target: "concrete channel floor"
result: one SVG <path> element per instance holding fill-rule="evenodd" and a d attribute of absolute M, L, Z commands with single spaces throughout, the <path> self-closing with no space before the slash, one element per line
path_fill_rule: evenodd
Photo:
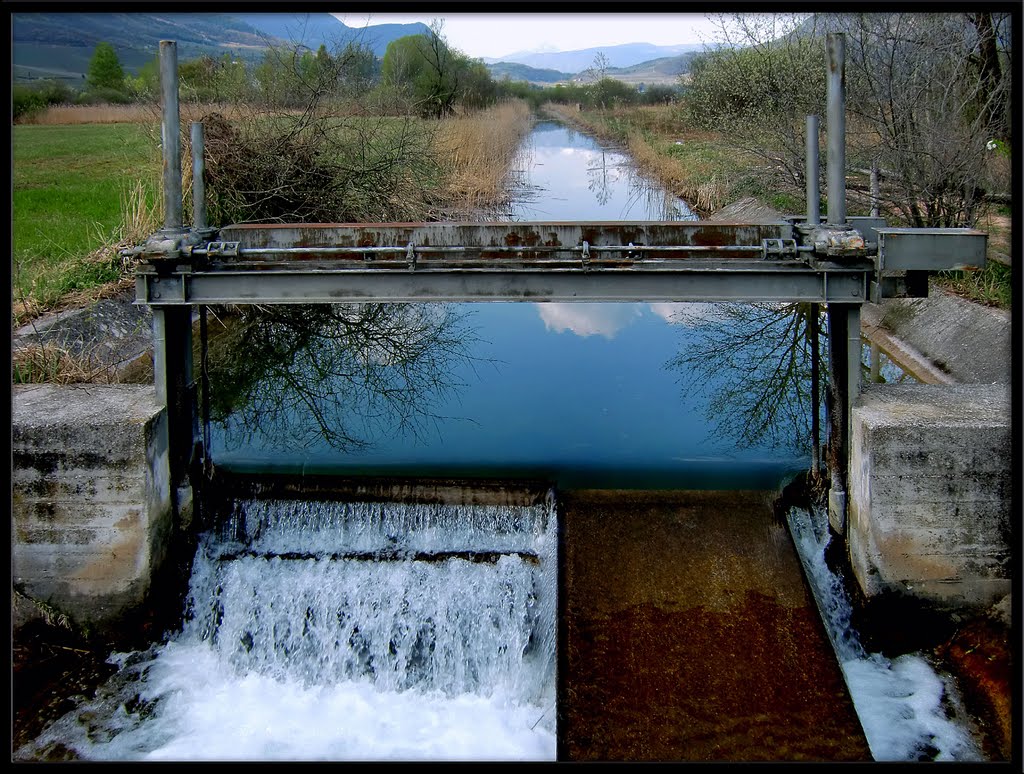
<path fill-rule="evenodd" d="M 559 759 L 578 761 L 872 761 L 871 753 L 802 570 L 787 527 L 774 519 L 770 492 L 722 491 L 663 492 L 581 491 L 560 494 L 563 563 Z"/>

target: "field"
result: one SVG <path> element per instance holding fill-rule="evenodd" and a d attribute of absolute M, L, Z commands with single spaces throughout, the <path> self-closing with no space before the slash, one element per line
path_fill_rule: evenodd
<path fill-rule="evenodd" d="M 86 290 L 118 279 L 121 273 L 116 251 L 98 252 L 105 246 L 121 241 L 125 212 L 131 205 L 132 192 L 140 186 L 147 205 L 155 210 L 161 165 L 155 124 L 126 123 L 105 125 L 13 126 L 12 225 L 13 230 L 12 287 L 16 322 L 32 308 L 50 308 L 70 292 Z"/>

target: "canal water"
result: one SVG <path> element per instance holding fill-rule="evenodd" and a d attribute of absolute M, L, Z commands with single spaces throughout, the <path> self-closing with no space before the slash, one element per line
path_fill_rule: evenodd
<path fill-rule="evenodd" d="M 325 307 L 237 317 L 209 346 L 210 402 L 203 425 L 217 470 L 226 477 L 274 476 L 301 483 L 336 479 L 402 481 L 409 477 L 543 484 L 532 501 L 492 503 L 309 497 L 261 490 L 226 499 L 207 519 L 195 559 L 181 628 L 142 651 L 112 655 L 117 672 L 106 685 L 18 751 L 16 759 L 157 760 L 970 760 L 975 754 L 963 730 L 945 718 L 951 695 L 922 656 L 890 661 L 861 650 L 844 622 L 842 593 L 823 561 L 822 514 L 777 506 L 777 490 L 810 465 L 808 379 L 769 386 L 759 402 L 742 399 L 756 379 L 725 364 L 750 361 L 750 351 L 723 344 L 739 323 L 724 304 L 490 304 Z M 524 150 L 525 189 L 508 214 L 515 220 L 674 220 L 694 217 L 687 207 L 643 180 L 622 156 L 559 124 L 541 121 Z M 766 308 L 761 326 L 783 338 L 788 315 Z M 693 352 L 732 354 L 695 371 Z M 796 337 L 785 350 L 808 369 Z"/>

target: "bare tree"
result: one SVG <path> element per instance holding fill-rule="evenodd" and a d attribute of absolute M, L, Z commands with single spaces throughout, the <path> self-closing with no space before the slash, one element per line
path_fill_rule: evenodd
<path fill-rule="evenodd" d="M 678 371 L 684 396 L 710 393 L 707 414 L 720 431 L 750 446 L 767 441 L 802 451 L 809 450 L 820 398 L 812 394 L 812 353 L 817 351 L 812 336 L 821 336 L 821 327 L 811 315 L 820 315 L 819 306 L 810 304 L 724 303 L 716 305 L 718 313 L 704 317 L 696 326 L 701 333 L 700 338 L 665 364 L 666 369 Z"/>
<path fill-rule="evenodd" d="M 1009 102 L 1009 80 L 1001 70 L 991 14 L 882 14 L 840 14 L 822 18 L 824 27 L 847 33 L 848 110 L 853 159 L 868 167 L 875 160 L 883 171 L 882 206 L 900 215 L 905 222 L 918 227 L 973 227 L 985 206 L 988 140 L 1007 135 L 1004 106 Z"/>
<path fill-rule="evenodd" d="M 456 365 L 473 363 L 471 348 L 476 339 L 464 313 L 451 304 L 363 304 L 359 305 L 315 305 L 299 307 L 242 307 L 220 335 L 211 340 L 206 370 L 210 420 L 224 422 L 230 417 L 244 441 L 258 438 L 274 449 L 301 449 L 324 443 L 338 450 L 353 451 L 371 446 L 379 437 L 396 434 L 420 437 L 438 419 L 437 406 L 464 386 L 452 376 Z"/>
<path fill-rule="evenodd" d="M 980 216 L 991 179 L 985 146 L 994 137 L 1007 137 L 1011 50 L 1006 21 L 999 13 L 841 13 L 819 15 L 801 20 L 786 15 L 741 15 L 721 20 L 723 47 L 708 52 L 695 63 L 689 104 L 693 118 L 721 131 L 740 149 L 764 160 L 771 187 L 800 195 L 804 186 L 804 117 L 824 110 L 824 33 L 835 31 L 846 33 L 846 93 L 849 165 L 852 169 L 880 167 L 883 175 L 882 210 L 918 227 L 972 226 Z"/>
<path fill-rule="evenodd" d="M 607 99 L 605 83 L 608 78 L 608 71 L 610 67 L 610 62 L 607 56 L 602 52 L 598 52 L 595 56 L 591 67 L 585 71 L 589 78 L 594 81 L 598 105 L 603 109 L 607 106 Z"/>

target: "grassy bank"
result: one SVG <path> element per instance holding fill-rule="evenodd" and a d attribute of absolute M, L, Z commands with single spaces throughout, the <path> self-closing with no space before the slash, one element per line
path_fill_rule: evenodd
<path fill-rule="evenodd" d="M 158 117 L 146 106 L 53 108 L 38 115 L 37 123 L 13 126 L 13 183 L 12 324 L 19 327 L 45 312 L 84 303 L 124 284 L 133 268 L 121 262 L 118 247 L 139 243 L 163 223 L 160 202 L 161 166 Z M 497 205 L 507 196 L 507 176 L 514 156 L 531 123 L 526 103 L 512 102 L 480 112 L 455 117 L 423 127 L 430 139 L 422 152 L 436 157 L 430 167 L 441 175 L 412 183 L 430 189 L 431 209 L 403 213 L 403 219 L 464 218 Z M 188 191 L 191 171 L 186 132 L 183 156 L 183 188 Z M 349 126 L 371 121 L 375 132 L 390 119 L 346 117 Z M 201 117 L 193 106 L 183 106 L 183 121 Z M 227 106 L 206 106 L 206 110 L 232 116 Z M 422 167 L 409 167 L 408 175 L 416 175 Z"/>
<path fill-rule="evenodd" d="M 717 133 L 698 131 L 687 125 L 679 107 L 663 105 L 601 110 L 577 110 L 575 106 L 548 103 L 542 108 L 545 112 L 606 142 L 615 144 L 628 153 L 643 172 L 689 204 L 700 217 L 705 217 L 731 203 L 750 196 L 784 214 L 797 214 L 805 211 L 805 202 L 799 196 L 770 190 L 763 181 L 767 178 L 758 160 L 731 146 L 728 139 Z M 975 302 L 1003 309 L 1010 309 L 1012 296 L 1012 271 L 1005 256 L 1010 254 L 1010 221 L 1007 213 L 994 210 L 979 220 L 977 228 L 989 234 L 988 263 L 983 270 L 971 272 L 947 272 L 935 275 L 931 281 L 942 287 Z M 848 190 L 847 212 L 852 215 L 868 215 L 870 204 L 864 191 Z M 889 225 L 900 226 L 906 224 L 891 221 Z M 868 188 L 864 179 L 861 188 Z"/>
<path fill-rule="evenodd" d="M 126 231 L 142 214 L 156 209 L 160 168 L 155 125 L 132 123 L 126 124 L 59 126 L 13 126 L 12 225 L 13 232 L 12 285 L 15 324 L 53 306 L 71 296 L 120 279 L 124 270 L 116 251 L 102 249 L 132 236 Z"/>

